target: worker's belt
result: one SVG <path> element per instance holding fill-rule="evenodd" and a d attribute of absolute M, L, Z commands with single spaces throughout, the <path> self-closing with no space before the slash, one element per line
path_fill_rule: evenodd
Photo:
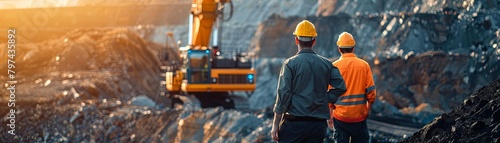
<path fill-rule="evenodd" d="M 315 117 L 301 116 L 285 115 L 284 118 L 288 121 L 292 122 L 301 121 L 321 121 L 323 122 L 327 120 L 325 119 L 317 118 Z"/>

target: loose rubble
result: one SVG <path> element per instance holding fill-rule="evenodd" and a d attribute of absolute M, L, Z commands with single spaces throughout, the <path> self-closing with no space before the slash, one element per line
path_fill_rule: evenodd
<path fill-rule="evenodd" d="M 496 80 L 472 94 L 469 98 L 465 99 L 461 106 L 439 116 L 416 133 L 410 138 L 402 142 L 415 142 L 496 142 L 500 141 L 500 80 Z"/>

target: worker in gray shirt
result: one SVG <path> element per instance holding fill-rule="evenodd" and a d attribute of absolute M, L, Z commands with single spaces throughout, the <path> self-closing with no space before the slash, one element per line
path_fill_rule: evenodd
<path fill-rule="evenodd" d="M 338 69 L 331 64 L 331 61 L 315 53 L 312 49 L 316 39 L 317 34 L 314 26 L 311 22 L 304 20 L 298 24 L 294 33 L 299 52 L 294 56 L 284 61 L 280 73 L 277 92 L 276 102 L 273 111 L 275 113 L 271 132 L 271 136 L 274 141 L 281 142 L 308 142 L 306 143 L 323 142 L 327 128 L 327 121 L 330 117 L 328 103 L 335 103 L 338 97 L 346 91 L 346 86 L 342 77 Z M 328 89 L 328 84 L 333 87 Z"/>

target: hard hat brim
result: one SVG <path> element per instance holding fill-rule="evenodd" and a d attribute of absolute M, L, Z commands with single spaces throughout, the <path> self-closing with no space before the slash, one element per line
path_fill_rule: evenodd
<path fill-rule="evenodd" d="M 353 48 L 355 46 L 338 46 L 338 48 Z"/>

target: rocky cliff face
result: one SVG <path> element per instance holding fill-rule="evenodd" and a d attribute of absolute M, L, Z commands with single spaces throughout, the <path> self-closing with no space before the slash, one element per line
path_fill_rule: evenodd
<path fill-rule="evenodd" d="M 357 47 L 356 52 L 360 55 L 370 59 L 376 57 L 402 57 L 409 56 L 413 54 L 420 54 L 429 51 L 436 51 L 440 50 L 453 53 L 466 54 L 472 53 L 479 54 L 484 51 L 490 55 L 498 55 L 496 48 L 498 44 L 497 30 L 499 26 L 493 19 L 498 19 L 499 15 L 497 11 L 481 12 L 466 12 L 451 14 L 444 14 L 446 11 L 440 11 L 436 13 L 401 13 L 397 14 L 383 13 L 378 13 L 367 15 L 348 15 L 343 13 L 338 15 L 319 17 L 282 17 L 278 15 L 274 15 L 260 25 L 254 37 L 253 41 L 257 41 L 250 47 L 262 52 L 258 54 L 264 57 L 288 57 L 295 53 L 290 52 L 285 55 L 281 54 L 275 54 L 277 51 L 292 51 L 296 49 L 293 42 L 289 42 L 293 31 L 297 23 L 304 19 L 308 19 L 315 24 L 318 30 L 318 39 L 315 49 L 327 57 L 338 57 L 339 55 L 336 49 L 336 41 L 339 33 L 346 31 L 352 33 L 356 39 L 357 43 Z"/>

